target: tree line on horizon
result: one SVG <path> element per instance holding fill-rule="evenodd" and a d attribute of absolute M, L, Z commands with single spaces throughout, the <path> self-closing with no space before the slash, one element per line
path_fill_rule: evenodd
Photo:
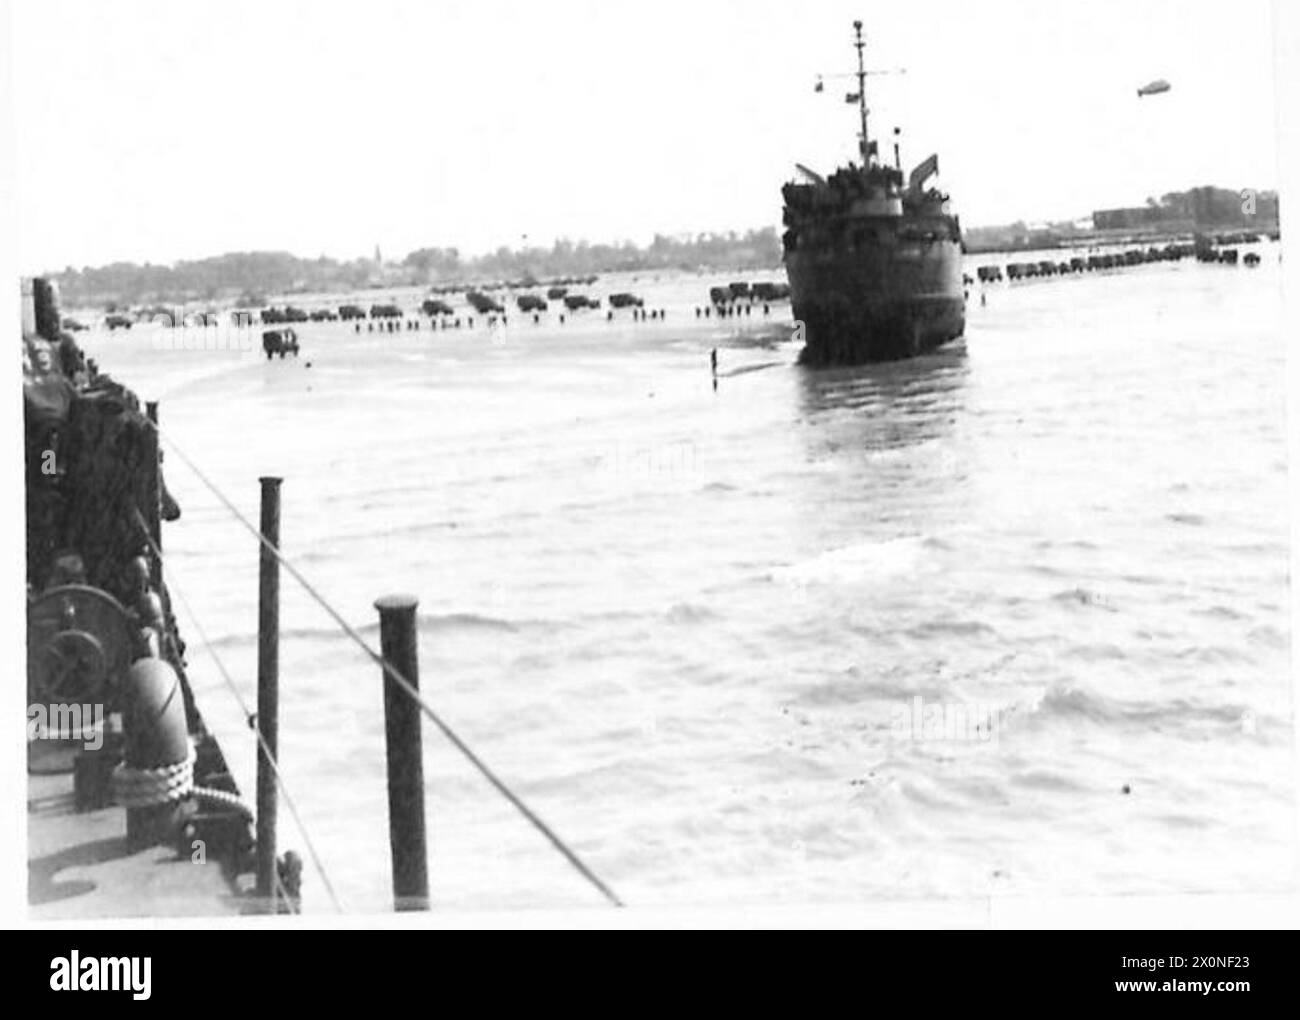
<path fill-rule="evenodd" d="M 776 228 L 770 226 L 746 231 L 673 236 L 657 233 L 648 245 L 558 240 L 550 247 L 500 248 L 493 252 L 466 257 L 455 247 L 423 247 L 410 252 L 400 260 L 305 258 L 283 251 L 237 252 L 171 264 L 121 262 L 79 269 L 70 266 L 55 275 L 65 304 L 73 308 L 99 306 L 109 311 L 152 302 L 232 303 L 242 307 L 260 307 L 270 296 L 320 292 L 346 292 L 387 287 L 530 280 L 590 275 L 615 271 L 772 269 L 781 265 L 782 245 Z M 1209 186 L 1165 194 L 1140 208 L 1094 212 L 1094 227 L 1177 220 L 1202 226 L 1241 226 L 1277 224 L 1278 204 L 1276 191 L 1258 191 L 1258 209 L 1247 217 L 1241 211 L 1241 192 Z M 965 236 L 973 250 L 1088 234 L 1091 230 L 1063 222 L 1036 228 L 1020 223 L 966 229 Z"/>
<path fill-rule="evenodd" d="M 1145 205 L 1123 208 L 1093 210 L 1086 227 L 1073 220 L 1031 224 L 1021 221 L 1007 224 L 979 226 L 965 229 L 965 240 L 972 251 L 1033 247 L 1090 236 L 1099 231 L 1162 228 L 1173 230 L 1206 230 L 1237 229 L 1270 232 L 1279 228 L 1279 199 L 1276 190 L 1228 189 L 1208 185 L 1146 198 Z"/>
<path fill-rule="evenodd" d="M 492 253 L 467 257 L 451 246 L 419 248 L 395 263 L 369 258 L 338 260 L 327 257 L 303 258 L 284 251 L 237 252 L 171 264 L 121 262 L 79 269 L 70 266 L 54 276 L 66 306 L 104 306 L 106 311 L 147 302 L 230 302 L 255 308 L 270 295 L 361 290 L 371 288 L 532 279 L 589 275 L 603 272 L 666 269 L 694 270 L 775 268 L 781 263 L 781 241 L 774 227 L 676 237 L 657 233 L 648 245 L 558 240 L 549 248 L 535 247 L 512 249 L 502 246 Z"/>

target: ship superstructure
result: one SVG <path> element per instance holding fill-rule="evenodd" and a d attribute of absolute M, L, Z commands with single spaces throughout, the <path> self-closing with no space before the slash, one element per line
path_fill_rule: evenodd
<path fill-rule="evenodd" d="M 801 360 L 812 365 L 857 364 L 917 356 L 963 334 L 965 320 L 960 223 L 950 209 L 948 195 L 928 185 L 938 170 L 938 156 L 930 156 L 904 177 L 896 140 L 893 167 L 880 161 L 877 143 L 869 137 L 862 22 L 854 22 L 858 89 L 847 97 L 858 105 L 860 164 L 851 163 L 825 178 L 800 165 L 801 182 L 785 184 L 783 248 L 795 319 L 802 323 L 805 342 Z"/>

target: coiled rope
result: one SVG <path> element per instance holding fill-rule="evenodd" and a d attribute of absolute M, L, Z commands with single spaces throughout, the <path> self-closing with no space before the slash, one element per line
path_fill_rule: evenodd
<path fill-rule="evenodd" d="M 187 741 L 187 754 L 184 760 L 151 768 L 134 768 L 124 762 L 118 765 L 112 774 L 111 781 L 114 798 L 118 804 L 129 809 L 148 807 L 178 801 L 189 795 L 194 789 L 193 770 L 196 759 L 196 752 L 192 741 Z"/>
<path fill-rule="evenodd" d="M 253 731 L 264 752 L 263 756 L 269 763 L 278 787 L 296 824 L 322 883 L 336 911 L 344 914 L 343 908 L 307 830 L 273 754 L 257 722 L 256 715 L 250 709 L 184 593 L 180 580 L 171 566 L 167 566 L 167 575 L 170 581 L 169 590 L 174 591 L 225 683 L 230 690 Z M 164 562 L 162 552 L 154 541 L 144 520 L 137 509 L 135 513 L 136 520 L 147 542 L 160 564 Z M 205 791 L 217 795 L 214 800 L 225 796 L 222 791 Z"/>
<path fill-rule="evenodd" d="M 123 762 L 116 767 L 111 777 L 113 796 L 119 805 L 129 809 L 156 806 L 177 801 L 192 795 L 200 800 L 234 809 L 251 820 L 255 812 L 237 795 L 226 791 L 194 785 L 194 771 L 197 755 L 193 742 L 189 739 L 186 759 L 179 762 L 162 765 L 154 768 L 137 768 Z"/>
<path fill-rule="evenodd" d="M 500 794 L 567 860 L 570 865 L 614 906 L 621 907 L 625 904 L 612 890 L 518 795 L 513 792 L 465 742 L 423 699 L 411 683 L 361 636 L 280 551 L 233 503 L 156 423 L 150 422 L 157 435 L 165 441 L 187 466 L 237 520 L 258 540 L 364 653 L 413 700 L 449 741 Z"/>

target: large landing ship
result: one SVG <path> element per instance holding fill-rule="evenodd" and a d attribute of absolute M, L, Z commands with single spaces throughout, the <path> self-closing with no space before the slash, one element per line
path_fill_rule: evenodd
<path fill-rule="evenodd" d="M 965 322 L 961 232 L 958 218 L 951 213 L 947 194 L 927 185 L 938 169 L 937 156 L 931 155 L 904 177 L 896 141 L 893 167 L 878 159 L 877 143 L 868 137 L 862 23 L 855 21 L 858 89 L 845 98 L 859 106 L 861 166 L 851 163 L 825 179 L 800 165 L 801 182 L 784 185 L 784 259 L 791 288 L 794 318 L 803 324 L 806 345 L 800 358 L 810 365 L 849 365 L 906 358 L 922 354 L 963 334 Z"/>

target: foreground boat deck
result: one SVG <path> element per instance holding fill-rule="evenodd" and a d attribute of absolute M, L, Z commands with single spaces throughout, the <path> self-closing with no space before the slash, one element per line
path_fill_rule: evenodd
<path fill-rule="evenodd" d="M 128 917 L 191 917 L 236 915 L 246 912 L 248 901 L 225 875 L 220 864 L 212 859 L 199 864 L 169 847 L 157 846 L 131 853 L 126 846 L 126 813 L 120 806 L 78 813 L 74 805 L 72 772 L 28 772 L 28 888 L 29 918 L 34 921 Z"/>

